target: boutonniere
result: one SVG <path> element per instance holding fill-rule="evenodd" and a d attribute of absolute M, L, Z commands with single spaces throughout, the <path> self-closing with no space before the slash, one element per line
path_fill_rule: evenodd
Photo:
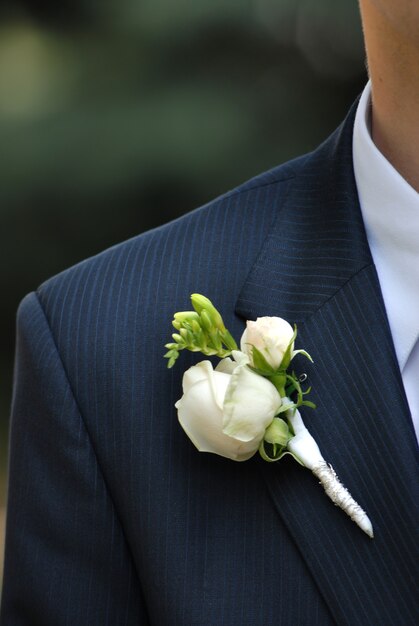
<path fill-rule="evenodd" d="M 176 405 L 179 422 L 198 451 L 214 453 L 236 461 L 248 461 L 258 450 L 264 461 L 277 462 L 286 455 L 290 455 L 299 463 L 310 470 L 319 480 L 333 503 L 341 508 L 369 537 L 373 537 L 372 525 L 367 515 L 341 483 L 332 468 L 324 459 L 316 442 L 304 424 L 299 408 L 303 406 L 314 409 L 315 405 L 306 398 L 311 388 L 303 390 L 304 376 L 297 377 L 290 364 L 296 355 L 300 354 L 312 361 L 306 350 L 296 349 L 297 327 L 278 317 L 264 317 L 248 322 L 240 341 L 240 349 L 226 327 L 220 314 L 209 299 L 199 294 L 192 294 L 191 299 L 194 310 L 175 313 L 173 323 L 176 332 L 172 336 L 173 342 L 166 344 L 169 369 L 175 364 L 181 350 L 185 349 L 221 358 L 215 369 L 209 360 L 202 361 L 185 372 L 183 378 L 183 395 Z"/>

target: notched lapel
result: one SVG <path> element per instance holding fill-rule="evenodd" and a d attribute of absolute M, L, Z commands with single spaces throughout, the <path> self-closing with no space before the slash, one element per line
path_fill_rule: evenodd
<path fill-rule="evenodd" d="M 263 315 L 280 315 L 298 323 L 316 311 L 354 275 L 363 268 L 371 264 L 372 260 L 364 228 L 355 187 L 351 147 L 354 109 L 344 124 L 322 146 L 298 165 L 294 179 L 287 182 L 288 190 L 273 227 L 239 295 L 235 311 L 246 319 L 255 319 L 263 306 Z"/>
<path fill-rule="evenodd" d="M 296 369 L 307 372 L 317 410 L 305 410 L 304 419 L 328 462 L 332 463 L 341 479 L 371 518 L 376 537 L 370 541 L 342 511 L 333 506 L 310 472 L 288 459 L 275 464 L 260 463 L 274 503 L 298 546 L 337 622 L 343 624 L 413 625 L 416 621 L 417 605 L 413 579 L 417 560 L 415 525 L 417 520 L 417 445 L 390 334 L 377 276 L 372 261 L 361 217 L 352 170 L 351 145 L 354 109 L 340 130 L 307 160 L 295 179 L 272 232 L 269 236 L 240 294 L 236 310 L 245 320 L 264 315 L 278 315 L 298 324 L 298 346 L 308 350 L 315 360 L 313 365 L 299 356 Z"/>

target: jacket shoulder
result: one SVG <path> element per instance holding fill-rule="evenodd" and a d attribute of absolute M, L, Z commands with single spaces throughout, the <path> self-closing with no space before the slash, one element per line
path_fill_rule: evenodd
<path fill-rule="evenodd" d="M 175 265 L 180 273 L 188 267 L 190 273 L 192 261 L 195 268 L 200 268 L 211 259 L 216 263 L 221 253 L 227 265 L 232 254 L 237 264 L 241 261 L 240 253 L 259 249 L 258 245 L 266 235 L 270 225 L 275 218 L 289 181 L 296 176 L 309 155 L 305 155 L 260 174 L 196 209 L 170 222 L 120 243 L 63 271 L 44 282 L 37 290 L 41 303 L 50 313 L 70 300 L 85 297 L 102 282 L 106 281 L 106 294 L 127 281 L 134 280 L 133 276 L 142 283 L 148 279 L 156 286 L 156 277 L 160 278 L 159 285 L 168 273 L 162 272 L 165 261 Z M 240 251 L 239 237 L 248 243 Z"/>

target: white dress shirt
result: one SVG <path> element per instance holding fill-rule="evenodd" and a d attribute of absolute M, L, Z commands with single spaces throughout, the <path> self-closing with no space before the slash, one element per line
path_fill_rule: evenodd
<path fill-rule="evenodd" d="M 419 441 L 419 221 L 419 195 L 397 171 L 378 149 L 372 141 L 370 130 L 371 98 L 371 87 L 369 82 L 364 90 L 359 103 L 356 115 L 353 136 L 353 154 L 354 170 L 361 208 L 369 244 L 378 275 L 397 357 L 417 437 Z"/>

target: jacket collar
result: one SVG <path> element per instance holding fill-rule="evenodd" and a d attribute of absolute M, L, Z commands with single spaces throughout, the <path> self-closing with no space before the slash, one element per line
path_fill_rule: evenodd
<path fill-rule="evenodd" d="M 417 447 L 376 273 L 372 260 L 361 215 L 352 166 L 352 131 L 355 104 L 343 125 L 315 152 L 296 163 L 294 178 L 287 182 L 288 192 L 278 211 L 277 219 L 239 295 L 235 311 L 246 320 L 265 315 L 278 315 L 298 324 L 298 346 L 310 352 L 316 362 L 312 366 L 298 356 L 296 370 L 307 372 L 313 391 L 310 397 L 317 405 L 317 410 L 304 413 L 305 423 L 319 444 L 326 460 L 333 464 L 340 478 L 372 519 L 376 539 L 370 540 L 327 498 L 310 473 L 288 458 L 277 464 L 259 463 L 274 503 L 301 552 L 338 624 L 414 624 L 415 596 L 412 580 L 414 571 L 416 504 L 414 481 L 417 477 Z"/>
<path fill-rule="evenodd" d="M 373 263 L 363 224 L 354 180 L 351 148 L 354 107 L 344 124 L 315 152 L 296 162 L 294 178 L 286 181 L 288 189 L 282 206 L 278 208 L 276 221 L 239 295 L 236 311 L 246 319 L 253 319 L 263 311 L 263 315 L 279 315 L 291 321 L 300 322 L 316 311 L 344 285 L 349 279 L 363 268 Z"/>

